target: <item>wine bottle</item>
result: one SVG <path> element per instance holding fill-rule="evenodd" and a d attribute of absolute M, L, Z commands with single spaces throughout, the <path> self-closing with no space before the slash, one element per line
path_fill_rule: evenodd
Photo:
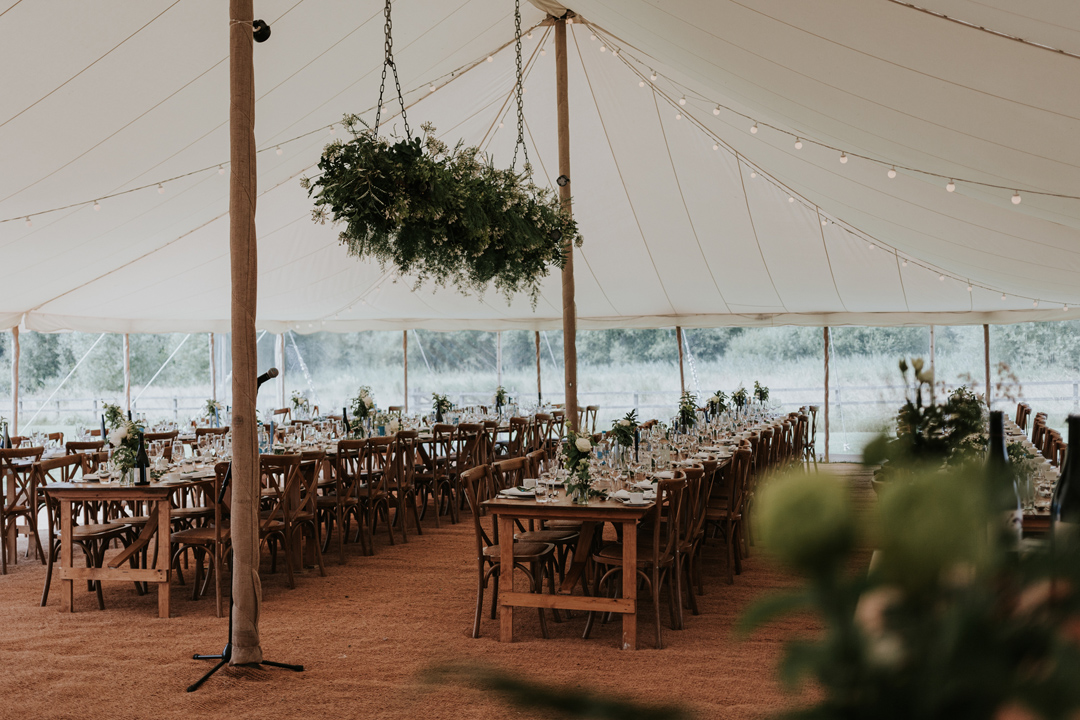
<path fill-rule="evenodd" d="M 11 449 L 12 445 L 8 429 L 8 425 L 5 421 L 3 428 L 2 442 L 0 442 L 0 448 L 5 449 Z"/>
<path fill-rule="evenodd" d="M 100 439 L 104 442 L 108 443 L 108 435 L 106 430 L 105 417 L 104 415 L 101 415 L 100 431 L 101 435 Z"/>
<path fill-rule="evenodd" d="M 1017 489 L 1014 475 L 1011 468 L 1004 440 L 1003 411 L 990 411 L 990 433 L 989 450 L 986 468 L 990 489 L 991 509 L 999 514 L 1003 539 L 1011 548 L 1018 544 L 1022 534 L 1023 521 L 1022 506 Z"/>
<path fill-rule="evenodd" d="M 343 406 L 343 414 L 342 418 L 344 434 L 347 439 L 350 433 L 350 425 L 348 419 L 347 409 Z"/>
<path fill-rule="evenodd" d="M 137 484 L 142 485 L 146 485 L 149 483 L 148 472 L 149 461 L 145 444 L 145 434 L 140 432 L 139 435 L 139 445 L 136 457 L 136 466 L 138 470 L 138 480 Z"/>
<path fill-rule="evenodd" d="M 1080 415 L 1070 415 L 1067 420 L 1069 445 L 1059 478 L 1054 489 L 1051 506 L 1051 517 L 1052 531 L 1055 540 L 1069 538 L 1074 539 L 1080 532 L 1080 462 L 1075 460 L 1071 451 L 1074 442 L 1080 443 Z"/>

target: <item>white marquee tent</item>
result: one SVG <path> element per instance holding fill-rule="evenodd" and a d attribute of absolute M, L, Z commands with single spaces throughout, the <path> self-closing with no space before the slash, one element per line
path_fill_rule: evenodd
<path fill-rule="evenodd" d="M 890 0 L 579 0 L 569 40 L 572 184 L 575 212 L 586 240 L 576 263 L 579 327 L 985 323 L 1080 317 L 1080 198 L 1080 114 L 1080 96 L 1073 90 L 1080 54 L 1080 5 L 1062 0 L 922 0 L 930 9 L 1001 33 L 991 33 Z M 0 168 L 0 328 L 110 332 L 228 331 L 228 19 L 225 4 L 184 0 L 98 0 L 92 3 L 0 1 Z M 256 15 L 272 24 L 272 38 L 255 49 L 259 203 L 259 327 L 273 332 L 421 328 L 543 329 L 561 327 L 559 273 L 548 278 L 539 304 L 414 285 L 346 255 L 332 226 L 315 224 L 299 177 L 312 174 L 322 148 L 348 111 L 372 120 L 383 56 L 383 4 L 377 0 L 256 0 Z M 508 166 L 515 141 L 513 0 L 398 0 L 394 4 L 394 46 L 414 132 L 429 120 L 446 141 L 479 145 Z M 527 147 L 541 181 L 553 184 L 557 169 L 554 45 L 541 9 L 523 2 Z M 404 132 L 394 102 L 387 129 Z"/>

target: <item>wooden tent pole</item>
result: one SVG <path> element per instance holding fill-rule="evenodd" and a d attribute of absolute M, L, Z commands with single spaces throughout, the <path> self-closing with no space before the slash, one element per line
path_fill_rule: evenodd
<path fill-rule="evenodd" d="M 983 324 L 984 336 L 984 350 L 985 372 L 985 398 L 987 407 L 990 408 L 992 400 L 991 395 L 990 349 L 989 324 Z"/>
<path fill-rule="evenodd" d="M 496 351 L 497 377 L 497 387 L 501 387 L 503 385 L 502 378 L 502 335 L 501 331 L 497 331 L 496 344 L 497 344 Z"/>
<path fill-rule="evenodd" d="M 565 396 L 565 419 L 572 429 L 578 430 L 578 416 L 576 346 L 576 313 L 573 248 L 572 238 L 566 237 L 564 247 L 565 262 L 562 272 L 563 335 Z M 566 22 L 565 17 L 554 20 L 556 61 L 557 99 L 557 119 L 560 177 L 571 178 L 570 155 Z M 563 210 L 569 214 L 572 210 L 570 182 L 559 185 L 559 195 Z"/>
<path fill-rule="evenodd" d="M 404 414 L 408 415 L 408 355 L 407 330 L 404 330 L 402 343 L 403 351 L 404 388 L 404 401 L 403 405 L 404 409 Z"/>
<path fill-rule="evenodd" d="M 213 401 L 217 401 L 217 380 L 215 354 L 215 335 L 212 331 L 209 335 L 209 350 L 211 397 Z"/>
<path fill-rule="evenodd" d="M 829 328 L 825 326 L 824 331 L 824 408 L 823 416 L 824 418 L 824 441 L 825 445 L 824 450 L 825 463 L 829 464 L 830 460 L 829 444 L 830 440 L 829 395 L 829 374 L 830 352 L 830 341 Z"/>
<path fill-rule="evenodd" d="M 676 335 L 678 346 L 678 352 L 680 379 L 680 390 L 681 394 L 685 394 L 686 390 L 685 382 L 684 363 L 683 335 L 681 326 L 676 326 Z"/>
<path fill-rule="evenodd" d="M 541 372 L 541 367 L 540 332 L 535 330 L 535 350 L 536 360 L 537 382 L 538 405 L 542 405 Z"/>
<path fill-rule="evenodd" d="M 130 361 L 130 343 L 129 336 L 126 332 L 123 336 L 123 371 L 125 402 L 125 412 L 131 413 L 131 384 Z"/>
<path fill-rule="evenodd" d="M 11 428 L 9 435 L 19 435 L 19 384 L 20 346 L 19 328 L 16 326 L 11 329 L 12 334 L 13 346 L 11 370 L 12 417 L 11 422 Z"/>
<path fill-rule="evenodd" d="M 257 430 L 255 421 L 257 386 L 256 318 L 257 298 L 257 250 L 255 220 L 257 187 L 254 129 L 253 0 L 230 0 L 230 160 L 231 164 L 230 195 L 231 344 L 233 363 L 231 432 L 233 457 L 232 468 L 231 540 L 233 551 L 232 594 L 233 601 L 232 665 L 262 662 L 263 658 L 258 628 L 261 585 L 258 573 L 259 559 L 258 515 L 259 487 L 259 464 Z"/>

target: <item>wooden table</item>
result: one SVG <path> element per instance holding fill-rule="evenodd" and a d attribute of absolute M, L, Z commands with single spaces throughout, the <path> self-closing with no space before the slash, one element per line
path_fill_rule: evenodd
<path fill-rule="evenodd" d="M 618 613 L 622 615 L 622 650 L 635 650 L 637 646 L 637 525 L 639 520 L 652 510 L 654 503 L 635 507 L 626 506 L 615 500 L 593 500 L 587 505 L 577 505 L 564 496 L 552 503 L 540 503 L 530 499 L 522 500 L 497 498 L 482 503 L 495 516 L 499 525 L 500 555 L 499 597 L 500 615 L 500 641 L 513 642 L 513 607 L 550 608 Z M 515 531 L 514 521 L 519 519 L 546 520 L 562 519 L 580 521 L 582 525 L 572 565 L 557 595 L 513 592 L 513 539 Z M 605 522 L 622 523 L 622 598 L 609 598 L 570 595 L 589 558 L 594 533 Z"/>
<path fill-rule="evenodd" d="M 178 485 L 153 483 L 145 486 L 104 485 L 97 483 L 52 483 L 45 487 L 45 493 L 59 502 L 61 523 L 60 574 L 63 612 L 73 612 L 73 586 L 75 580 L 144 582 L 158 584 L 158 613 L 161 618 L 169 618 L 170 548 L 170 496 Z M 109 502 L 129 501 L 146 502 L 149 507 L 148 520 L 137 539 L 120 554 L 99 568 L 77 568 L 73 566 L 72 519 L 72 504 L 92 501 Z M 152 567 L 134 568 L 125 565 L 134 554 L 146 547 L 156 533 L 158 540 Z"/>

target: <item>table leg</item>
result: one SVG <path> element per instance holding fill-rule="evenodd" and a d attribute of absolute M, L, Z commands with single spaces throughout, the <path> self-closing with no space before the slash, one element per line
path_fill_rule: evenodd
<path fill-rule="evenodd" d="M 6 531 L 8 535 L 6 539 L 7 559 L 8 563 L 13 564 L 17 564 L 17 542 L 18 534 L 16 524 L 13 520 Z M 6 504 L 9 506 L 15 503 L 17 481 L 13 473 L 12 475 L 0 478 L 5 484 Z"/>
<path fill-rule="evenodd" d="M 160 618 L 168 618 L 170 614 L 170 572 L 171 528 L 170 505 L 169 498 L 165 497 L 157 501 L 158 514 L 158 529 L 157 534 L 155 567 L 164 572 L 164 581 L 158 584 L 158 609 Z"/>
<path fill-rule="evenodd" d="M 500 514 L 497 518 L 499 530 L 500 563 L 499 580 L 499 592 L 504 593 L 513 593 L 513 576 L 514 566 L 513 557 L 514 527 L 513 518 Z M 507 605 L 499 605 L 500 631 L 500 642 L 513 642 L 513 606 Z"/>
<path fill-rule="evenodd" d="M 72 504 L 70 500 L 61 500 L 60 504 L 61 524 L 60 573 L 62 578 L 61 585 L 61 611 L 73 612 L 73 590 L 74 580 L 66 576 L 65 570 L 70 570 L 73 565 L 72 526 Z"/>
<path fill-rule="evenodd" d="M 593 521 L 583 521 L 571 565 L 559 589 L 559 594 L 571 594 L 583 572 L 592 551 L 593 537 L 597 523 Z"/>
<path fill-rule="evenodd" d="M 622 627 L 623 631 L 622 650 L 637 650 L 637 616 L 636 595 L 637 581 L 636 577 L 637 549 L 637 524 L 635 519 L 623 522 L 623 574 L 623 598 L 630 601 L 631 605 L 630 612 L 622 614 Z"/>

